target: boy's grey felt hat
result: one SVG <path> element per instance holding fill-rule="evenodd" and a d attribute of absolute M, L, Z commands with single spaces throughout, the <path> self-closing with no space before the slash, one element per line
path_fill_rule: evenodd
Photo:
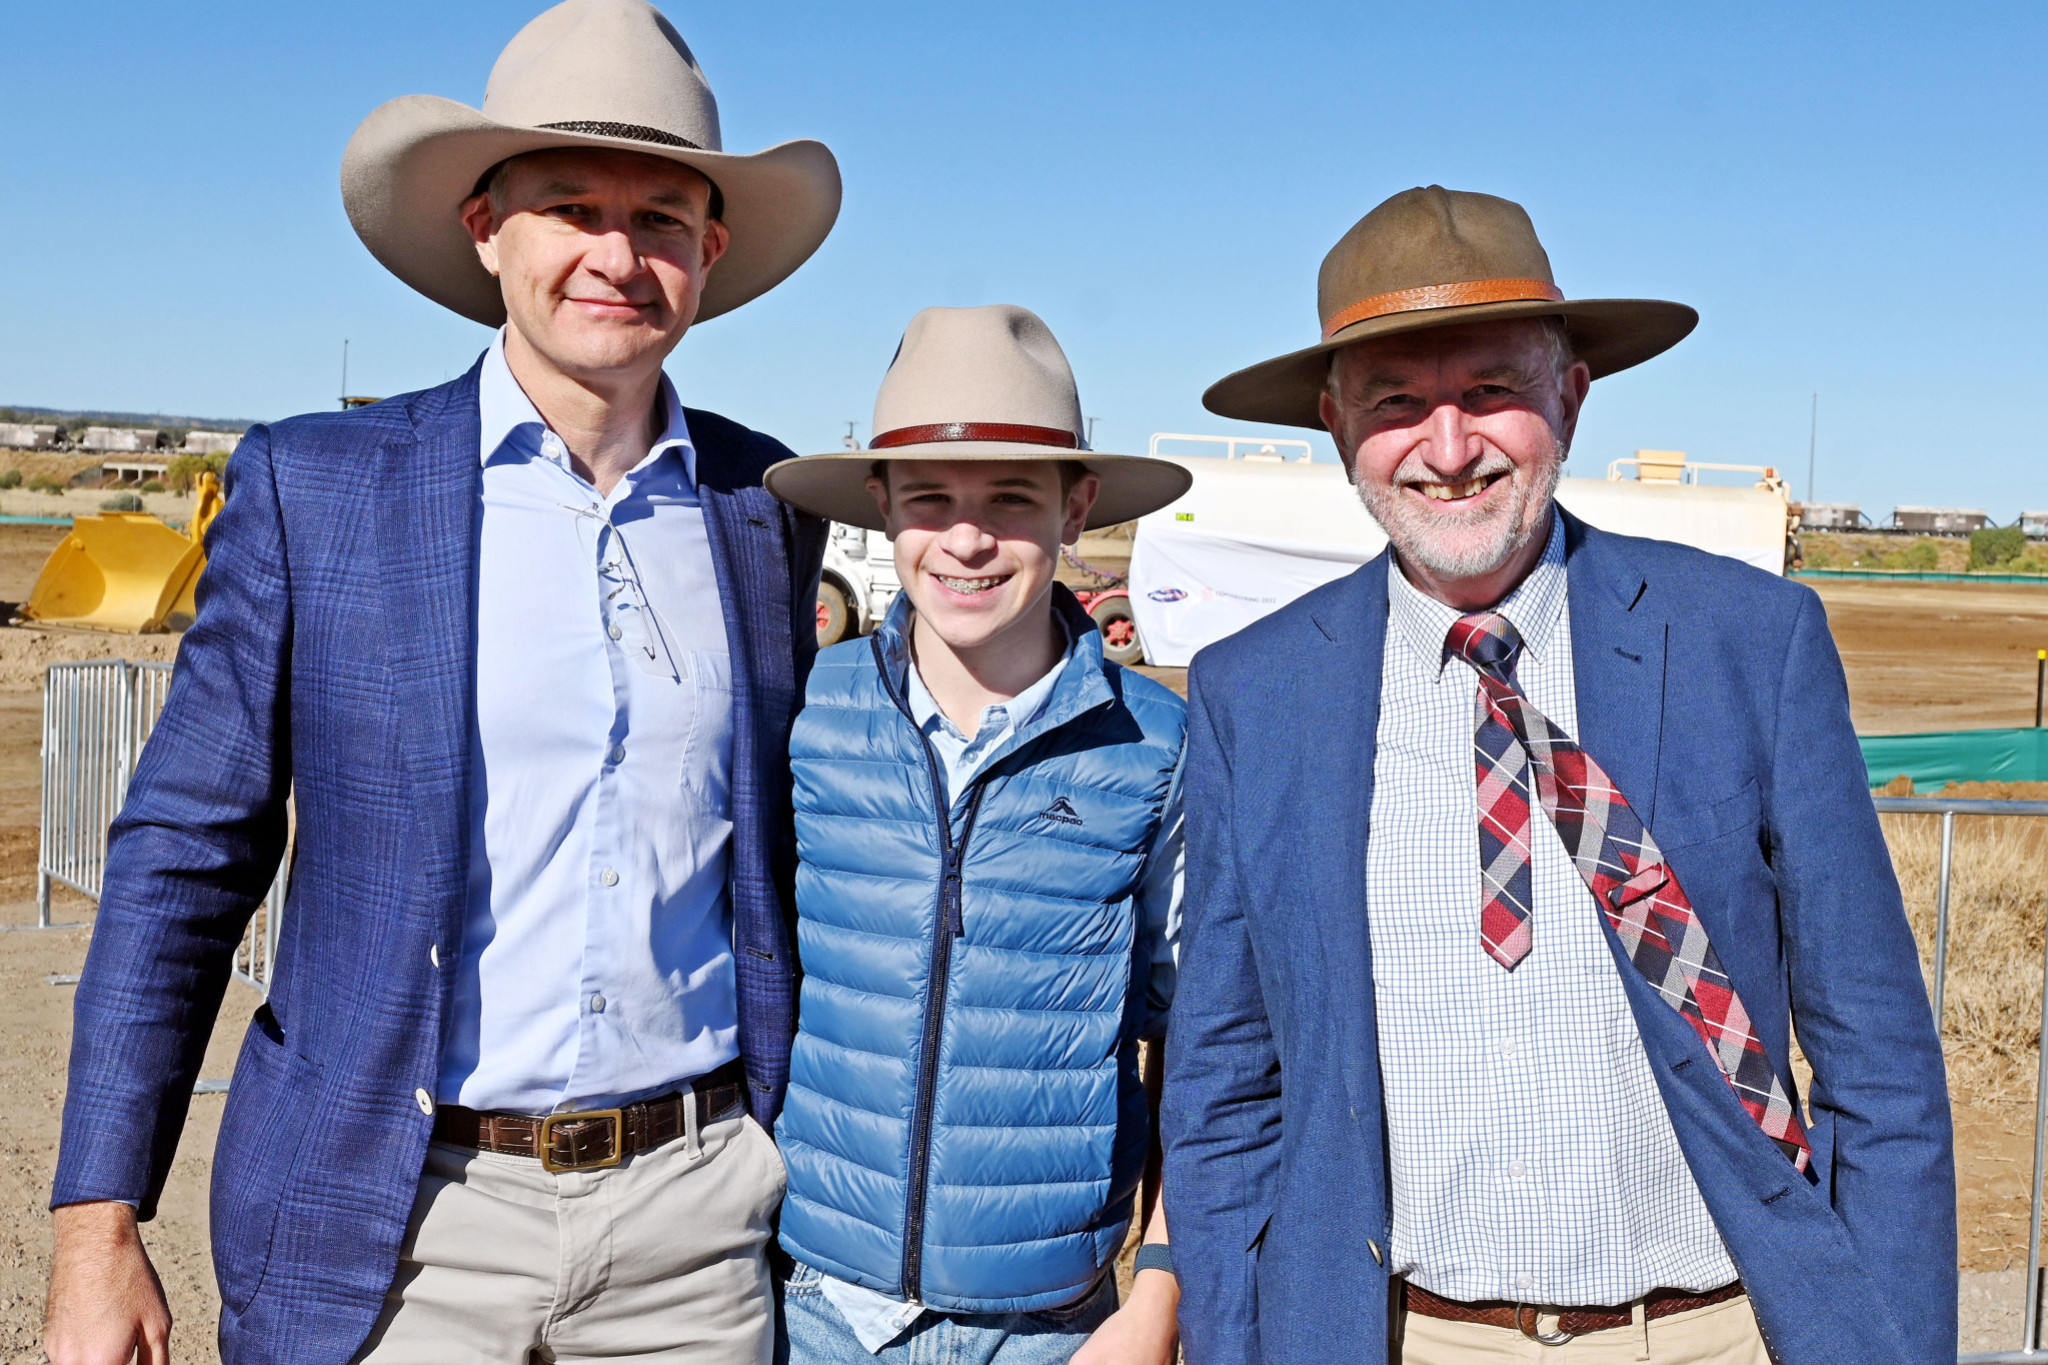
<path fill-rule="evenodd" d="M 677 161 L 708 177 L 722 195 L 731 246 L 706 277 L 697 319 L 705 320 L 752 300 L 785 279 L 819 247 L 835 222 L 842 192 L 837 162 L 823 143 L 799 139 L 748 155 L 723 152 L 716 99 L 686 44 L 670 22 L 646 0 L 565 0 L 532 20 L 512 39 L 491 71 L 481 111 L 435 95 L 402 96 L 379 107 L 357 128 L 344 153 L 340 184 L 349 219 L 372 254 L 406 284 L 465 317 L 496 327 L 506 319 L 499 283 L 482 265 L 459 212 L 486 172 L 508 157 L 546 149 L 584 147 L 632 151 Z"/>
<path fill-rule="evenodd" d="M 865 484 L 878 460 L 1073 460 L 1098 475 L 1101 489 L 1087 525 L 1091 528 L 1128 521 L 1172 503 L 1190 487 L 1193 475 L 1177 464 L 1150 457 L 1099 453 L 1087 449 L 1075 380 L 1066 357 L 1047 325 L 1031 311 L 1010 304 L 967 308 L 927 308 L 912 318 L 878 393 L 868 448 L 787 459 L 771 467 L 764 480 L 770 492 L 799 509 L 849 525 L 883 530 L 881 515 Z"/>

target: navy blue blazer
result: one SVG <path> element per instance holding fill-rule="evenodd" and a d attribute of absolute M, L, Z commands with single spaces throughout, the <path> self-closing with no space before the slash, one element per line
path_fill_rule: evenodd
<path fill-rule="evenodd" d="M 1781 1075 L 1787 1077 L 1791 1025 L 1811 1066 L 1813 1179 L 1803 1178 L 1749 1118 L 1691 1028 L 1650 989 L 1607 934 L 1680 1145 L 1782 1365 L 1927 1365 L 1956 1351 L 1956 1216 L 1951 1124 L 1943 1064 L 1918 962 L 1850 723 L 1846 684 L 1819 599 L 1807 588 L 1687 547 L 1606 534 L 1566 517 L 1572 643 L 1582 742 L 1649 825 L 1708 929 Z M 1190 1365 L 1387 1360 L 1392 1282 L 1383 1264 L 1391 1217 L 1365 878 L 1389 570 L 1386 555 L 1203 652 L 1193 662 L 1187 778 L 1188 890 L 1165 1091 L 1166 1192 Z"/>
<path fill-rule="evenodd" d="M 226 506 L 212 527 L 196 622 L 184 639 L 166 707 L 112 830 L 99 917 L 79 990 L 54 1204 L 120 1198 L 154 1213 L 237 944 L 285 848 L 288 792 L 296 802 L 294 865 L 271 994 L 250 1025 L 232 1081 L 212 1172 L 211 1223 L 227 1362 L 347 1362 L 367 1336 L 392 1281 L 433 1122 L 417 1098 L 435 1090 L 444 1016 L 458 963 L 466 892 L 476 535 L 481 505 L 478 369 L 451 383 L 352 412 L 299 417 L 248 433 L 228 465 Z M 732 896 L 741 1045 L 755 1116 L 770 1125 L 782 1102 L 794 1023 L 792 823 L 786 741 L 815 648 L 815 595 L 826 527 L 785 507 L 759 486 L 783 446 L 709 412 L 686 413 L 734 669 Z"/>

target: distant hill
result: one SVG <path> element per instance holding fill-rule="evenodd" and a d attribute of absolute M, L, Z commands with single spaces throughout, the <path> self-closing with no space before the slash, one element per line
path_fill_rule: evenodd
<path fill-rule="evenodd" d="M 180 433 L 191 430 L 242 432 L 254 423 L 248 419 L 228 419 L 162 414 L 67 410 L 33 406 L 0 406 L 0 423 L 56 423 L 69 428 L 76 424 L 114 427 L 153 428 Z"/>

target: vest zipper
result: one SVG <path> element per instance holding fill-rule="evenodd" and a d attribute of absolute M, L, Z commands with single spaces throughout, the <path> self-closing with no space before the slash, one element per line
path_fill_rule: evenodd
<path fill-rule="evenodd" d="M 929 1149 L 933 1124 L 938 1057 L 942 1040 L 953 940 L 965 934 L 962 913 L 962 866 L 985 790 L 981 775 L 969 783 L 970 797 L 957 845 L 952 837 L 951 810 L 936 753 L 911 714 L 906 698 L 899 692 L 887 668 L 878 636 L 871 636 L 871 646 L 885 690 L 916 732 L 924 754 L 936 812 L 941 856 L 938 912 L 934 918 L 916 1092 L 913 1102 L 901 1268 L 901 1291 L 908 1302 L 921 1303 L 922 1240 L 928 1192 Z"/>

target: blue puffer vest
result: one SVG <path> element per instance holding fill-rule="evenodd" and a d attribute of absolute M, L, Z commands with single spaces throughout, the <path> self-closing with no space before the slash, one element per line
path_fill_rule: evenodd
<path fill-rule="evenodd" d="M 1040 715 L 1010 738 L 941 815 L 939 764 L 905 708 L 907 599 L 875 634 L 820 653 L 793 736 L 802 994 L 788 1099 L 776 1132 L 790 1172 L 779 1235 L 790 1254 L 832 1276 L 943 1309 L 968 1312 L 1028 1311 L 1067 1303 L 1092 1284 L 1123 1243 L 1149 1140 L 1149 1116 L 1135 1061 L 1150 965 L 1140 960 L 1135 892 L 1175 776 L 1184 733 L 1185 703 L 1161 686 L 1104 660 L 1095 626 L 1064 587 L 1053 590 L 1076 644 Z"/>

